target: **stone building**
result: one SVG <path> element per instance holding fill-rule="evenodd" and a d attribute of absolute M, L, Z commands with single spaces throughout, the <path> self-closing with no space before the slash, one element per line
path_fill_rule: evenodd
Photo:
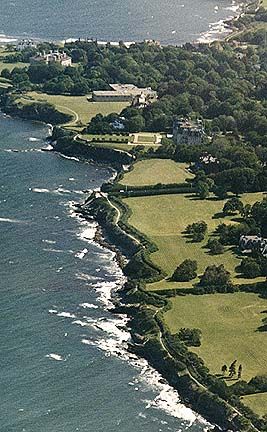
<path fill-rule="evenodd" d="M 267 239 L 260 237 L 256 235 L 252 236 L 246 236 L 244 235 L 240 237 L 240 243 L 239 241 L 240 250 L 244 253 L 251 253 L 254 251 L 258 251 L 265 257 L 267 257 Z"/>
<path fill-rule="evenodd" d="M 39 53 L 37 56 L 33 57 L 30 59 L 31 63 L 36 63 L 41 62 L 47 64 L 59 63 L 60 64 L 65 67 L 73 65 L 72 64 L 72 59 L 64 52 L 54 51 L 50 51 L 48 54 L 44 52 L 43 54 Z"/>
<path fill-rule="evenodd" d="M 178 145 L 186 144 L 190 145 L 201 144 L 205 135 L 204 126 L 202 120 L 193 121 L 189 119 L 179 118 L 181 119 L 175 119 L 173 123 L 173 138 L 174 142 Z"/>

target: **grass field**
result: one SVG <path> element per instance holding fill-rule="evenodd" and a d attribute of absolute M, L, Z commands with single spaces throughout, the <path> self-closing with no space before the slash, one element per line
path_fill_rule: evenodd
<path fill-rule="evenodd" d="M 55 105 L 58 110 L 68 114 L 72 114 L 73 119 L 70 125 L 74 125 L 81 122 L 84 125 L 88 124 L 91 119 L 97 114 L 102 113 L 100 114 L 106 115 L 115 112 L 119 113 L 129 104 L 121 102 L 89 102 L 87 99 L 88 96 L 76 96 L 54 95 L 50 95 L 43 93 L 29 92 L 26 98 L 20 99 L 24 103 L 29 103 L 33 101 L 46 101 Z"/>
<path fill-rule="evenodd" d="M 221 212 L 224 202 L 219 200 L 212 199 L 204 200 L 199 200 L 187 195 L 178 194 L 176 195 L 168 195 L 128 198 L 124 200 L 133 212 L 128 222 L 151 238 L 157 245 L 159 250 L 151 255 L 152 260 L 170 275 L 172 274 L 177 265 L 187 258 L 196 259 L 198 263 L 198 274 L 201 274 L 208 265 L 214 264 L 218 265 L 222 263 L 232 274 L 234 283 L 243 283 L 249 280 L 238 278 L 235 272 L 235 268 L 241 260 L 229 249 L 221 255 L 210 255 L 205 247 L 207 239 L 200 243 L 192 243 L 190 239 L 186 238 L 182 233 L 188 224 L 201 220 L 205 220 L 208 225 L 208 234 L 211 235 L 220 222 L 231 223 L 231 217 L 224 217 L 213 218 L 214 214 Z M 175 283 L 164 280 L 147 286 L 147 289 L 153 290 L 183 287 L 191 287 L 193 283 L 197 282 L 197 279 L 188 283 Z M 246 194 L 242 197 L 243 203 L 253 203 L 262 198 L 262 194 Z"/>
<path fill-rule="evenodd" d="M 267 414 L 267 393 L 259 393 L 257 394 L 245 396 L 241 398 L 242 402 L 255 412 L 257 414 L 260 416 Z"/>
<path fill-rule="evenodd" d="M 20 63 L 22 62 L 16 63 L 6 63 L 3 61 L 4 57 L 13 53 L 5 51 L 3 48 L 0 48 L 0 74 L 2 70 L 7 68 L 7 69 L 11 70 L 15 68 L 16 67 L 20 68 L 29 66 L 29 64 L 27 63 Z"/>
<path fill-rule="evenodd" d="M 191 178 L 194 176 L 187 171 L 186 170 L 186 164 L 177 163 L 171 160 L 165 159 L 151 159 L 147 160 L 139 161 L 134 165 L 134 169 L 126 174 L 120 183 L 131 186 L 137 185 L 135 186 L 151 185 L 159 183 L 180 183 L 184 182 L 187 178 Z"/>
<path fill-rule="evenodd" d="M 256 375 L 267 374 L 266 354 L 267 350 L 267 339 L 265 333 L 257 331 L 262 322 L 262 320 L 266 315 L 267 301 L 252 293 L 236 293 L 234 294 L 216 294 L 197 296 L 190 295 L 184 296 L 178 296 L 172 299 L 172 309 L 165 314 L 166 323 L 169 327 L 172 333 L 176 333 L 181 327 L 198 328 L 202 330 L 202 340 L 200 348 L 189 348 L 201 356 L 213 374 L 220 374 L 222 364 L 229 364 L 236 359 L 243 367 L 242 379 L 249 380 Z M 232 384 L 236 380 L 226 381 Z"/>

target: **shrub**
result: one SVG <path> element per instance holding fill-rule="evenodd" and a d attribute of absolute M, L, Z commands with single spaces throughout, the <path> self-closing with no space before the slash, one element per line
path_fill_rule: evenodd
<path fill-rule="evenodd" d="M 196 270 L 197 272 L 197 261 L 186 259 L 177 267 L 173 274 L 172 279 L 173 281 L 186 282 L 191 280 L 195 278 L 197 275 Z"/>
<path fill-rule="evenodd" d="M 241 273 L 247 278 L 255 278 L 261 275 L 261 267 L 260 265 L 255 258 L 248 257 L 246 258 L 245 258 L 241 261 L 240 268 Z"/>
<path fill-rule="evenodd" d="M 201 286 L 212 286 L 216 287 L 217 286 L 226 287 L 232 285 L 231 281 L 230 272 L 229 273 L 226 269 L 225 270 L 224 265 L 215 266 L 217 265 L 213 265 L 207 267 L 203 275 L 201 276 L 199 284 Z"/>
<path fill-rule="evenodd" d="M 212 255 L 216 255 L 221 254 L 224 252 L 224 248 L 220 241 L 217 239 L 209 239 L 207 246 L 210 250 L 210 252 Z"/>
<path fill-rule="evenodd" d="M 201 344 L 201 331 L 200 329 L 192 328 L 194 329 L 186 328 L 181 328 L 181 329 L 178 334 L 179 339 L 183 342 L 188 346 L 192 346 L 199 347 Z"/>

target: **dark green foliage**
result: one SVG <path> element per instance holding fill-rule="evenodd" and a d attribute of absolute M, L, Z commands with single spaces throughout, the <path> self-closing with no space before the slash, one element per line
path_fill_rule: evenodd
<path fill-rule="evenodd" d="M 224 245 L 238 245 L 240 240 L 241 235 L 246 235 L 250 234 L 251 230 L 249 226 L 248 225 L 244 223 L 236 224 L 225 224 L 223 223 L 218 226 L 216 231 L 219 236 L 220 242 Z"/>
<path fill-rule="evenodd" d="M 225 269 L 223 265 L 215 266 L 217 265 L 213 265 L 207 267 L 204 273 L 200 278 L 199 286 L 217 286 L 226 287 L 232 285 L 231 280 L 230 272 L 229 272 Z"/>
<path fill-rule="evenodd" d="M 251 217 L 256 221 L 259 226 L 261 230 L 261 234 L 263 237 L 267 237 L 267 199 L 263 199 L 261 202 L 257 202 L 252 206 L 251 211 Z"/>
<path fill-rule="evenodd" d="M 262 272 L 261 270 L 261 266 L 258 262 L 256 258 L 248 257 L 246 258 L 245 258 L 241 261 L 240 268 L 241 273 L 247 278 L 255 278 L 259 276 L 261 276 Z"/>
<path fill-rule="evenodd" d="M 197 262 L 193 260 L 187 259 L 186 259 L 177 267 L 172 276 L 171 280 L 175 281 L 184 282 L 189 281 L 197 277 Z"/>
<path fill-rule="evenodd" d="M 163 275 L 162 274 L 160 269 L 155 265 L 151 261 L 146 253 L 142 250 L 135 254 L 124 268 L 124 274 L 134 280 L 144 280 L 148 282 L 156 281 L 161 279 Z"/>
<path fill-rule="evenodd" d="M 206 231 L 207 231 L 207 225 L 205 221 L 200 221 L 189 225 L 186 227 L 185 232 L 187 234 L 191 237 L 193 242 L 200 242 L 204 239 Z"/>
<path fill-rule="evenodd" d="M 72 117 L 70 115 L 62 113 L 56 110 L 54 106 L 48 103 L 42 102 L 37 102 L 23 105 L 12 104 L 5 107 L 5 112 L 20 116 L 21 117 L 26 119 L 40 121 L 48 123 L 55 125 L 65 123 L 71 120 Z"/>
<path fill-rule="evenodd" d="M 192 346 L 199 347 L 201 344 L 201 331 L 202 330 L 193 328 L 194 329 L 187 328 L 183 328 L 179 331 L 178 335 L 179 339 L 183 342 L 188 346 Z"/>
<path fill-rule="evenodd" d="M 224 252 L 224 247 L 221 242 L 217 239 L 209 239 L 207 246 L 210 250 L 210 252 L 212 255 L 216 255 L 221 254 Z"/>
<path fill-rule="evenodd" d="M 242 213 L 244 207 L 242 201 L 237 197 L 233 197 L 226 201 L 223 208 L 223 213 L 227 214 L 237 212 Z"/>
<path fill-rule="evenodd" d="M 265 375 L 261 375 L 263 376 L 257 376 L 253 378 L 249 381 L 249 385 L 253 387 L 257 392 L 267 392 L 267 376 Z"/>

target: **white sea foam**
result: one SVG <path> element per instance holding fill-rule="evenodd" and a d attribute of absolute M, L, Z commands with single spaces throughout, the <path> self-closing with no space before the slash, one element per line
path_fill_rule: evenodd
<path fill-rule="evenodd" d="M 97 223 L 93 222 L 90 223 L 88 222 L 82 224 L 86 227 L 82 229 L 78 235 L 81 240 L 88 241 L 93 240 L 95 236 L 97 227 Z"/>
<path fill-rule="evenodd" d="M 81 342 L 86 345 L 95 346 L 105 352 L 105 356 L 115 356 L 129 363 L 140 372 L 139 376 L 133 382 L 129 382 L 129 385 L 132 385 L 137 392 L 141 386 L 147 386 L 159 394 L 154 399 L 144 401 L 146 405 L 146 409 L 152 408 L 162 410 L 168 414 L 177 418 L 185 420 L 189 426 L 197 420 L 204 425 L 209 425 L 206 421 L 191 410 L 181 403 L 178 392 L 168 385 L 159 373 L 151 367 L 145 359 L 141 359 L 135 355 L 127 352 L 127 343 L 130 339 L 130 335 L 126 327 L 128 319 L 125 315 L 119 315 L 115 319 L 96 320 L 92 325 L 95 329 L 106 335 L 106 337 L 91 339 L 83 338 Z M 86 322 L 79 325 L 88 325 Z"/>
<path fill-rule="evenodd" d="M 76 279 L 81 280 L 86 282 L 99 281 L 100 279 L 101 278 L 92 275 L 81 272 L 80 273 L 76 273 L 75 275 Z"/>
<path fill-rule="evenodd" d="M 50 193 L 50 190 L 45 188 L 29 188 L 29 190 L 33 191 L 31 192 L 40 193 Z"/>
<path fill-rule="evenodd" d="M 11 223 L 19 224 L 23 224 L 27 222 L 23 221 L 17 219 L 5 218 L 0 217 L 0 222 Z"/>
<path fill-rule="evenodd" d="M 43 250 L 47 252 L 58 253 L 66 253 L 69 251 L 59 249 L 49 248 L 44 248 Z"/>
<path fill-rule="evenodd" d="M 59 153 L 62 158 L 63 156 L 63 158 L 75 161 L 80 162 L 80 160 L 78 158 L 64 155 L 60 153 Z"/>
<path fill-rule="evenodd" d="M 91 309 L 89 308 L 94 309 L 98 309 L 98 306 L 94 304 L 88 303 L 83 303 L 79 305 L 81 307 L 87 309 Z"/>
<path fill-rule="evenodd" d="M 56 242 L 57 241 L 47 239 L 43 239 L 42 242 L 49 244 L 55 244 Z"/>
<path fill-rule="evenodd" d="M 64 361 L 63 357 L 61 355 L 53 353 L 49 354 L 47 354 L 46 357 L 52 360 L 60 361 Z"/>
<path fill-rule="evenodd" d="M 58 318 L 59 317 L 72 318 L 72 319 L 75 318 L 73 319 L 77 318 L 75 314 L 68 312 L 61 312 L 57 313 Z"/>
<path fill-rule="evenodd" d="M 83 259 L 86 254 L 88 253 L 88 249 L 86 248 L 85 248 L 81 251 L 76 253 L 75 256 L 76 257 L 80 259 Z"/>

